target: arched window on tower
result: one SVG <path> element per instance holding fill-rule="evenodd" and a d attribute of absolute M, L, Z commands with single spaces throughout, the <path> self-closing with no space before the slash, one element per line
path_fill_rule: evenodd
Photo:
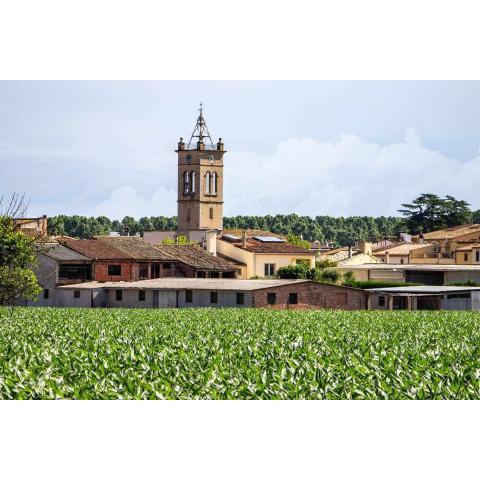
<path fill-rule="evenodd" d="M 183 175 L 184 185 L 184 194 L 188 194 L 189 192 L 189 174 L 186 170 Z"/>
<path fill-rule="evenodd" d="M 217 174 L 218 173 L 214 172 L 212 174 L 212 182 L 211 193 L 216 194 L 217 194 Z"/>
<path fill-rule="evenodd" d="M 190 192 L 194 194 L 195 192 L 195 172 L 193 171 L 191 172 L 190 173 Z"/>
<path fill-rule="evenodd" d="M 210 183 L 211 181 L 211 177 L 210 172 L 207 172 L 205 178 L 205 192 L 206 194 L 210 194 L 211 192 L 211 187 Z"/>

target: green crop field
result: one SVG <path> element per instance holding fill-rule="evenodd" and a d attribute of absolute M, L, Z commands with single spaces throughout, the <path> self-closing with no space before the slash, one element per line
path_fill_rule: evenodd
<path fill-rule="evenodd" d="M 165 310 L 17 308 L 11 317 L 8 309 L 0 310 L 0 399 L 72 398 L 83 399 L 409 399 L 480 399 L 480 314 L 468 312 L 395 312 L 287 311 L 252 309 L 171 309 Z"/>

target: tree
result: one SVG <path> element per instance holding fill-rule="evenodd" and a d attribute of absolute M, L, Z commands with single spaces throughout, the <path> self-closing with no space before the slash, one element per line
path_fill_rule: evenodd
<path fill-rule="evenodd" d="M 307 250 L 311 248 L 310 242 L 304 240 L 299 236 L 291 234 L 287 236 L 287 241 L 292 244 L 303 248 Z"/>
<path fill-rule="evenodd" d="M 17 229 L 18 221 L 24 214 L 26 210 L 25 199 L 14 194 L 6 209 L 2 207 L 3 199 L 0 199 L 0 305 L 8 305 L 13 307 L 18 299 L 34 299 L 41 290 L 34 273 L 31 268 L 36 265 L 35 244 L 35 238 L 27 236 Z"/>
<path fill-rule="evenodd" d="M 410 204 L 402 204 L 403 209 L 398 210 L 406 217 L 406 223 L 408 230 L 412 233 L 428 232 L 468 223 L 472 221 L 472 214 L 466 201 L 458 200 L 453 197 L 448 195 L 442 198 L 434 194 L 422 194 Z"/>
<path fill-rule="evenodd" d="M 472 212 L 472 223 L 477 224 L 479 224 L 480 222 L 480 210 L 477 210 Z"/>

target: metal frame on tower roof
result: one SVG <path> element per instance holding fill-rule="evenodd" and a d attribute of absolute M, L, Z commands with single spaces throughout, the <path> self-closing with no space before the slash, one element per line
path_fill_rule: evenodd
<path fill-rule="evenodd" d="M 203 116 L 203 105 L 204 104 L 200 103 L 199 114 L 195 127 L 187 147 L 187 150 L 195 149 L 199 147 L 200 143 L 205 145 L 205 139 L 208 139 L 209 143 L 206 144 L 206 149 L 209 150 L 210 149 L 215 150 L 214 144 L 208 130 L 205 120 Z M 197 142 L 192 141 L 194 138 L 198 138 Z"/>

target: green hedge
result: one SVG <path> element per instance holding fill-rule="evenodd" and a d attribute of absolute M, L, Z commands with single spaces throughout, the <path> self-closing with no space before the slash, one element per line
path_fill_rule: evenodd
<path fill-rule="evenodd" d="M 418 283 L 406 282 L 399 282 L 377 281 L 370 280 L 368 281 L 359 281 L 351 280 L 343 282 L 343 285 L 346 286 L 363 289 L 379 288 L 392 287 L 400 287 L 417 286 L 422 285 Z"/>

